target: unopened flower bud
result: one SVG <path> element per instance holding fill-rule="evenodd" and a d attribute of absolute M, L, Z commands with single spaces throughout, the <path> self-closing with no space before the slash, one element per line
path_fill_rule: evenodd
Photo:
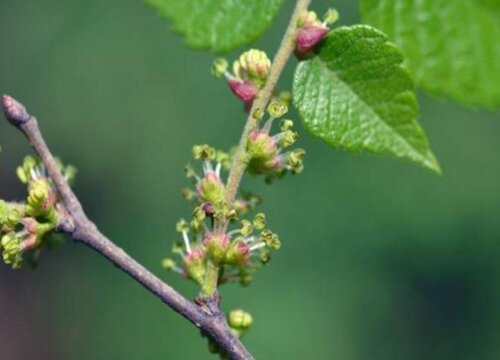
<path fill-rule="evenodd" d="M 277 166 L 275 160 L 278 155 L 278 147 L 275 139 L 267 133 L 263 131 L 255 130 L 250 134 L 247 146 L 247 153 L 250 160 L 248 169 L 250 173 L 257 174 L 261 174 Z"/>
<path fill-rule="evenodd" d="M 296 46 L 295 53 L 298 58 L 301 59 L 305 58 L 307 54 L 311 52 L 314 48 L 325 36 L 329 32 L 329 28 L 322 25 L 318 26 L 306 26 L 299 29 L 297 33 L 296 40 Z"/>
<path fill-rule="evenodd" d="M 201 285 L 203 283 L 206 271 L 205 266 L 205 261 L 206 255 L 202 248 L 193 248 L 191 252 L 184 257 L 183 263 L 183 267 L 185 272 L 187 276 L 195 281 Z"/>
<path fill-rule="evenodd" d="M 5 264 L 10 265 L 15 269 L 20 268 L 22 264 L 21 247 L 21 241 L 15 232 L 9 232 L 1 238 L 0 243 L 2 250 L 2 254 L 3 260 Z"/>
<path fill-rule="evenodd" d="M 53 190 L 46 178 L 40 178 L 30 183 L 28 195 L 27 202 L 32 212 L 46 212 L 52 208 L 56 204 L 57 198 L 54 188 Z"/>
<path fill-rule="evenodd" d="M 251 105 L 254 99 L 258 96 L 259 92 L 259 88 L 253 83 L 247 80 L 229 79 L 228 84 L 232 92 L 241 100 L 247 105 Z"/>
<path fill-rule="evenodd" d="M 202 201 L 208 202 L 213 206 L 219 203 L 224 200 L 225 192 L 225 186 L 218 175 L 214 172 L 208 172 L 197 184 L 196 188 L 199 195 Z"/>
<path fill-rule="evenodd" d="M 225 257 L 227 251 L 229 247 L 229 237 L 227 234 L 217 235 L 209 233 L 205 237 L 203 243 L 205 246 L 210 257 L 215 264 L 220 264 Z"/>
<path fill-rule="evenodd" d="M 176 264 L 175 261 L 169 258 L 166 258 L 162 260 L 162 267 L 167 270 L 172 270 L 176 268 Z"/>
<path fill-rule="evenodd" d="M 7 95 L 2 96 L 3 109 L 4 113 L 7 119 L 12 125 L 17 126 L 23 125 L 25 123 L 31 118 L 26 109 L 22 104 L 13 98 Z"/>
<path fill-rule="evenodd" d="M 243 80 L 248 80 L 256 84 L 260 88 L 264 86 L 270 71 L 271 63 L 265 52 L 256 49 L 252 49 L 243 53 L 238 60 L 233 63 L 233 73 L 239 78 Z"/>
<path fill-rule="evenodd" d="M 256 130 L 250 134 L 247 146 L 247 151 L 249 155 L 253 158 L 266 160 L 272 159 L 276 155 L 278 150 L 276 142 L 270 135 L 264 132 Z"/>
<path fill-rule="evenodd" d="M 228 323 L 231 328 L 241 330 L 248 330 L 252 324 L 253 323 L 253 319 L 251 315 L 247 312 L 244 311 L 240 309 L 235 309 L 237 310 L 232 310 L 228 315 Z"/>

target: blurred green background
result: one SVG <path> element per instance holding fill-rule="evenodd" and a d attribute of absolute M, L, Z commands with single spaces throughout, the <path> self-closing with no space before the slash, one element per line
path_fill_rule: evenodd
<path fill-rule="evenodd" d="M 467 109 L 446 100 L 430 99 L 420 93 L 422 112 L 421 121 L 445 172 L 442 178 L 404 161 L 336 152 L 302 132 L 301 144 L 308 152 L 305 172 L 267 187 L 260 179 L 246 179 L 244 187 L 261 193 L 272 228 L 280 233 L 284 246 L 248 289 L 233 284 L 222 289 L 224 308 L 242 307 L 255 315 L 254 327 L 244 340 L 257 359 L 339 359 L 346 360 L 437 359 L 498 359 L 500 348 L 500 115 Z M 179 191 L 186 183 L 183 172 L 192 144 L 205 142 L 226 148 L 238 141 L 245 115 L 223 81 L 210 76 L 211 54 L 189 50 L 149 8 L 135 0 L 85 0 L 0 0 L 0 92 L 20 98 L 39 119 L 52 151 L 79 168 L 76 190 L 90 215 L 115 242 L 189 297 L 196 296 L 196 286 L 160 269 L 160 259 L 169 252 L 176 220 L 190 212 Z M 0 266 L 0 360 L 47 359 L 95 360 L 108 359 L 210 359 L 204 342 L 192 326 L 88 248 L 68 242 L 56 251 L 43 253 L 39 269 L 16 271 Z M 2 120 L 0 124 L 0 198 L 23 198 L 25 189 L 15 179 L 14 168 L 30 150 L 23 138 Z M 257 45 L 273 54 L 291 10 L 292 2 L 287 1 L 281 15 Z M 321 13 L 331 4 L 340 9 L 343 25 L 358 22 L 357 2 L 315 1 L 312 6 Z M 290 87 L 295 59 L 280 82 L 283 89 Z"/>

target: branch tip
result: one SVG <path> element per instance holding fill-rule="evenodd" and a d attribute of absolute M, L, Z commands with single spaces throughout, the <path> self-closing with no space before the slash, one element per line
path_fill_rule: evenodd
<path fill-rule="evenodd" d="M 8 121 L 13 125 L 17 127 L 22 125 L 28 121 L 31 117 L 28 113 L 24 105 L 19 102 L 10 96 L 8 95 L 3 95 L 2 98 L 3 111 Z"/>

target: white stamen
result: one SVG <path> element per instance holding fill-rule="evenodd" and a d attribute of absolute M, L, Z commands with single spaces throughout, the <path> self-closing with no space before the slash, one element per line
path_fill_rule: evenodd
<path fill-rule="evenodd" d="M 264 126 L 262 128 L 262 132 L 269 134 L 270 131 L 274 120 L 276 118 L 272 117 L 264 124 Z"/>
<path fill-rule="evenodd" d="M 191 252 L 191 248 L 189 238 L 186 230 L 182 232 L 184 243 L 185 243 L 186 251 L 189 255 Z"/>
<path fill-rule="evenodd" d="M 218 177 L 220 177 L 221 164 L 219 161 L 216 166 L 215 172 Z"/>
<path fill-rule="evenodd" d="M 210 160 L 205 160 L 203 163 L 203 170 L 205 175 L 209 172 L 213 172 L 213 169 L 212 164 Z"/>
<path fill-rule="evenodd" d="M 266 246 L 267 245 L 263 242 L 261 242 L 256 244 L 255 244 L 250 247 L 250 251 L 254 251 L 261 248 Z"/>
<path fill-rule="evenodd" d="M 233 237 L 232 236 L 241 232 L 241 229 L 236 229 L 229 231 L 228 234 L 229 237 Z"/>

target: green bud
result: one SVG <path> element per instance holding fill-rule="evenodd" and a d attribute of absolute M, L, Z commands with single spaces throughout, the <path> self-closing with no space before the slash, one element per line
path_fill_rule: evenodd
<path fill-rule="evenodd" d="M 247 312 L 244 311 L 240 309 L 236 309 L 229 312 L 228 317 L 228 323 L 231 328 L 241 330 L 248 330 L 252 324 L 253 320 L 251 315 Z"/>
<path fill-rule="evenodd" d="M 273 118 L 279 118 L 286 114 L 288 112 L 288 108 L 286 104 L 284 102 L 277 100 L 272 100 L 268 106 L 267 110 L 269 115 Z"/>
<path fill-rule="evenodd" d="M 251 272 L 246 271 L 242 271 L 240 274 L 240 283 L 242 286 L 246 286 L 250 285 L 253 279 L 250 273 Z"/>
<path fill-rule="evenodd" d="M 0 229 L 4 226 L 8 228 L 12 228 L 16 226 L 20 222 L 21 216 L 19 210 L 12 206 L 13 205 L 2 200 L 0 200 Z"/>
<path fill-rule="evenodd" d="M 39 213 L 45 213 L 53 208 L 57 200 L 55 192 L 51 187 L 47 179 L 45 178 L 40 178 L 30 183 L 28 194 L 27 202 L 28 208 L 30 215 L 36 215 Z"/>
<path fill-rule="evenodd" d="M 214 60 L 211 71 L 213 75 L 219 78 L 220 77 L 224 76 L 227 70 L 228 66 L 228 61 L 224 58 L 218 58 Z"/>
<path fill-rule="evenodd" d="M 241 221 L 242 226 L 240 231 L 243 236 L 246 237 L 250 235 L 253 231 L 253 227 L 252 223 L 248 220 L 245 219 Z"/>
<path fill-rule="evenodd" d="M 22 264 L 21 247 L 21 241 L 15 232 L 10 232 L 3 236 L 0 242 L 1 246 L 3 250 L 2 254 L 3 260 L 5 264 L 10 265 L 15 269 L 20 268 Z"/>
<path fill-rule="evenodd" d="M 167 270 L 171 270 L 175 269 L 177 265 L 176 265 L 175 261 L 169 258 L 166 258 L 162 260 L 162 267 Z"/>
<path fill-rule="evenodd" d="M 266 225 L 266 217 L 264 213 L 259 213 L 255 215 L 253 220 L 253 224 L 256 230 L 260 231 L 264 229 Z"/>
<path fill-rule="evenodd" d="M 278 153 L 278 148 L 276 142 L 270 135 L 265 132 L 256 130 L 251 133 L 248 140 L 247 147 L 247 152 L 252 160 L 250 167 L 257 172 L 261 171 L 266 170 L 266 164 L 274 158 Z"/>
<path fill-rule="evenodd" d="M 199 195 L 202 201 L 210 203 L 215 206 L 224 200 L 225 194 L 225 186 L 218 175 L 214 172 L 208 172 L 197 184 L 196 188 Z"/>
<path fill-rule="evenodd" d="M 270 71 L 271 63 L 265 52 L 256 49 L 252 49 L 243 53 L 238 60 L 233 63 L 233 72 L 239 79 L 252 81 L 256 85 L 261 88 L 264 86 Z"/>
<path fill-rule="evenodd" d="M 205 236 L 203 243 L 205 246 L 210 257 L 214 264 L 218 265 L 224 260 L 227 251 L 229 247 L 229 242 L 230 242 L 228 234 L 219 235 L 215 235 L 210 233 Z"/>
<path fill-rule="evenodd" d="M 206 255 L 202 248 L 193 248 L 191 252 L 184 257 L 183 263 L 183 267 L 187 275 L 196 282 L 201 285 L 204 281 L 206 270 L 205 263 Z"/>

